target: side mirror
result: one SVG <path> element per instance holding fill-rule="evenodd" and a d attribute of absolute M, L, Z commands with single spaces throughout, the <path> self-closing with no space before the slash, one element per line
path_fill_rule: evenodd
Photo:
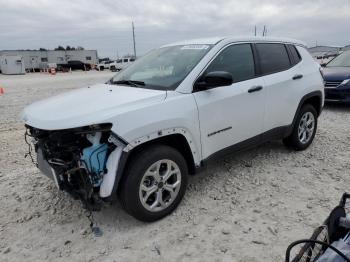
<path fill-rule="evenodd" d="M 206 90 L 210 88 L 224 86 L 228 86 L 232 84 L 233 82 L 233 76 L 229 72 L 223 71 L 214 71 L 206 74 L 201 77 L 199 81 L 195 85 L 198 90 Z"/>

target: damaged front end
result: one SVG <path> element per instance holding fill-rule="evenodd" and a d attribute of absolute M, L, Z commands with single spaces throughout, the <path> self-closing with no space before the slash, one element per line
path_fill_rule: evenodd
<path fill-rule="evenodd" d="M 101 205 L 101 200 L 111 196 L 113 190 L 116 173 L 120 156 L 125 145 L 118 137 L 111 132 L 111 124 L 103 124 L 99 125 L 94 125 L 77 128 L 61 130 L 42 130 L 27 125 L 26 140 L 30 146 L 29 154 L 34 162 L 34 158 L 31 153 L 31 143 L 27 140 L 28 136 L 32 138 L 32 142 L 36 153 L 36 165 L 43 173 L 55 181 L 56 186 L 61 190 L 67 191 L 76 199 L 80 199 L 84 203 L 86 208 L 93 210 L 99 210 Z"/>

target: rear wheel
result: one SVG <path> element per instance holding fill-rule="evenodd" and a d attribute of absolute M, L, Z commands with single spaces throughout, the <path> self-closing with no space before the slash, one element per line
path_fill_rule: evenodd
<path fill-rule="evenodd" d="M 307 148 L 312 142 L 314 138 L 316 132 L 317 126 L 317 119 L 318 115 L 314 107 L 309 104 L 305 104 L 299 112 L 295 123 L 291 135 L 284 139 L 283 141 L 286 146 L 294 148 L 296 150 L 303 150 Z"/>
<path fill-rule="evenodd" d="M 182 155 L 175 149 L 171 147 L 163 145 L 150 146 L 135 155 L 129 163 L 122 182 L 119 196 L 124 207 L 127 212 L 139 220 L 148 222 L 157 220 L 171 213 L 177 206 L 180 202 L 185 192 L 187 184 L 187 179 L 188 171 L 186 162 Z"/>

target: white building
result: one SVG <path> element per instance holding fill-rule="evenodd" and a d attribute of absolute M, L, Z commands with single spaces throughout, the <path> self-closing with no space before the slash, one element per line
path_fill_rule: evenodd
<path fill-rule="evenodd" d="M 25 74 L 25 67 L 23 59 L 21 56 L 13 55 L 4 55 L 0 56 L 0 69 L 3 75 L 4 74 L 10 75 L 19 74 Z"/>
<path fill-rule="evenodd" d="M 80 61 L 87 64 L 94 64 L 94 65 L 98 63 L 98 56 L 96 50 L 47 50 L 43 51 L 35 50 L 4 50 L 0 52 L 0 56 L 13 56 L 15 55 L 23 57 L 24 65 L 25 65 L 25 69 L 34 70 L 46 68 L 48 63 L 63 64 L 67 64 L 68 61 Z"/>

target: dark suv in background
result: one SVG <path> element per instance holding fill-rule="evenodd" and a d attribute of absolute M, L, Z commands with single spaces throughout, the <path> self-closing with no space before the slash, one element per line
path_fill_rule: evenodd
<path fill-rule="evenodd" d="M 323 75 L 325 83 L 325 100 L 329 102 L 334 102 L 345 103 L 350 104 L 350 50 L 344 52 L 332 60 L 328 63 L 326 65 L 323 69 Z"/>
<path fill-rule="evenodd" d="M 59 71 L 69 71 L 70 69 L 73 70 L 80 70 L 87 71 L 91 70 L 91 65 L 89 64 L 84 63 L 78 60 L 71 60 L 66 63 L 68 64 L 58 64 L 57 67 Z"/>

